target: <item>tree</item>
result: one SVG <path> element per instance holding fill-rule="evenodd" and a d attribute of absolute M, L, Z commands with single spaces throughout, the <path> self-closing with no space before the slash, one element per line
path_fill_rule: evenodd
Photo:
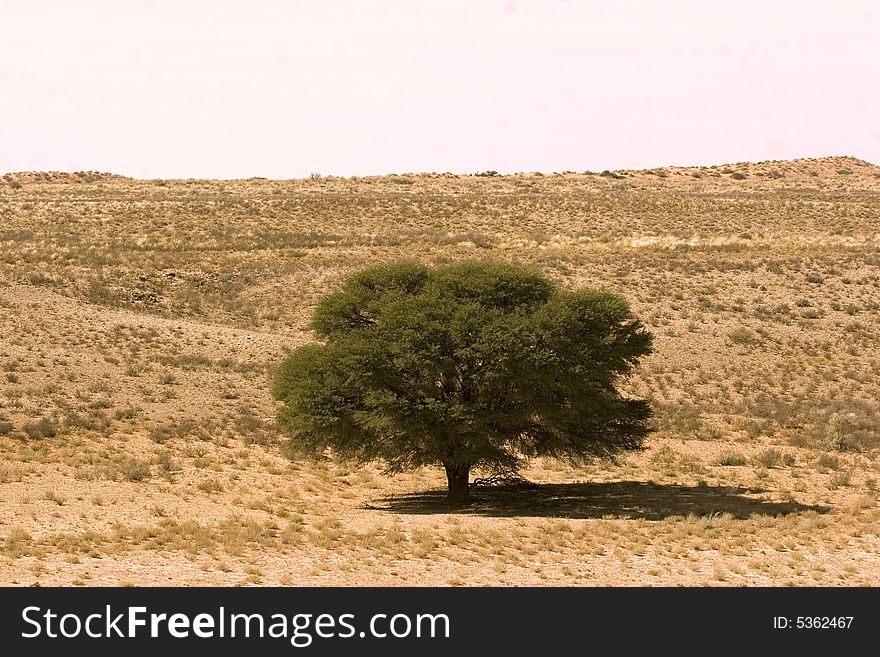
<path fill-rule="evenodd" d="M 471 470 L 513 474 L 533 456 L 550 456 L 574 461 L 639 449 L 649 430 L 650 409 L 646 401 L 624 398 L 614 386 L 651 350 L 652 336 L 632 314 L 623 297 L 598 289 L 562 290 L 537 271 L 501 262 L 472 261 L 436 267 L 406 261 L 372 267 L 355 274 L 319 302 L 310 325 L 321 342 L 296 348 L 280 366 L 271 391 L 283 404 L 278 415 L 279 424 L 291 433 L 293 446 L 317 453 L 330 447 L 336 454 L 359 462 L 382 461 L 390 473 L 425 466 L 445 467 L 450 502 L 467 501 Z"/>

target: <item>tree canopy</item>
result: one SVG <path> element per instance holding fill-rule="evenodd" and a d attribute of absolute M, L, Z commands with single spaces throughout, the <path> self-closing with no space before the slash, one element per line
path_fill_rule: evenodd
<path fill-rule="evenodd" d="M 272 394 L 283 403 L 278 415 L 279 424 L 290 432 L 295 447 L 318 453 L 329 447 L 338 455 L 361 462 L 381 461 L 390 472 L 428 466 L 445 467 L 451 501 L 467 500 L 471 470 L 514 473 L 531 457 L 546 456 L 575 460 L 640 448 L 649 430 L 650 408 L 645 401 L 623 397 L 615 386 L 651 351 L 652 338 L 620 295 L 597 289 L 564 290 L 538 272 L 521 266 L 495 261 L 471 261 L 431 267 L 415 262 L 406 261 L 372 267 L 356 273 L 318 303 L 311 325 L 319 342 L 298 347 L 282 362 L 273 384 Z"/>

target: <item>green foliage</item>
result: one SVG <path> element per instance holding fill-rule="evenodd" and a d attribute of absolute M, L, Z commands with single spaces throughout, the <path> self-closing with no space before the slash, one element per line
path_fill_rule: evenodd
<path fill-rule="evenodd" d="M 741 345 L 751 345 L 756 344 L 758 340 L 754 332 L 747 328 L 739 327 L 732 330 L 728 333 L 728 337 L 734 344 Z"/>
<path fill-rule="evenodd" d="M 449 479 L 451 499 L 466 499 L 468 473 L 472 468 L 511 473 L 533 456 L 549 456 L 576 460 L 639 448 L 648 431 L 650 409 L 645 401 L 622 398 L 614 384 L 650 352 L 652 337 L 633 316 L 624 298 L 601 290 L 563 290 L 535 271 L 505 263 L 473 261 L 431 268 L 411 261 L 372 267 L 350 277 L 339 290 L 321 299 L 311 324 L 320 342 L 295 349 L 280 367 L 273 385 L 273 395 L 284 403 L 277 420 L 292 434 L 294 446 L 314 453 L 329 447 L 342 456 L 363 462 L 381 460 L 391 472 L 429 465 L 444 465 Z"/>

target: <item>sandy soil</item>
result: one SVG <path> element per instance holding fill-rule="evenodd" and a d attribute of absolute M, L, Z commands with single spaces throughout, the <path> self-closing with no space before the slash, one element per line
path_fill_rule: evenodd
<path fill-rule="evenodd" d="M 0 181 L 0 585 L 302 584 L 461 585 L 880 585 L 878 480 L 880 437 L 880 168 L 852 158 L 823 159 L 613 172 L 466 176 L 415 174 L 349 179 L 210 181 L 140 181 L 104 174 L 6 174 Z M 537 486 L 525 489 L 483 488 L 466 511 L 444 506 L 440 473 L 428 470 L 388 478 L 377 466 L 357 467 L 328 458 L 292 460 L 276 427 L 267 381 L 286 351 L 311 339 L 306 325 L 316 299 L 359 266 L 405 256 L 434 262 L 471 257 L 497 257 L 533 264 L 564 285 L 598 285 L 622 292 L 656 335 L 656 352 L 624 386 L 652 401 L 657 425 L 645 451 L 579 467 L 541 460 L 524 473 Z"/>

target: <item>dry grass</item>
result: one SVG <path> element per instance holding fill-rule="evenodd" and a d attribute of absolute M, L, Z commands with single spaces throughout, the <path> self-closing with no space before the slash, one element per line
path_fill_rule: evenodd
<path fill-rule="evenodd" d="M 0 180 L 0 497 L 0 583 L 9 584 L 625 584 L 880 584 L 878 478 L 880 371 L 880 169 L 851 158 L 596 174 L 489 176 L 414 175 L 351 179 L 322 177 L 293 181 L 139 181 L 96 174 L 14 174 Z M 316 299 L 357 267 L 403 256 L 437 262 L 484 255 L 530 263 L 566 285 L 601 285 L 624 293 L 657 335 L 656 352 L 627 385 L 654 405 L 658 428 L 645 452 L 576 468 L 540 460 L 525 475 L 539 486 L 531 490 L 485 489 L 465 512 L 444 507 L 439 473 L 423 471 L 387 479 L 372 467 L 355 469 L 332 460 L 290 461 L 272 419 L 275 409 L 266 387 L 273 366 L 288 349 L 309 339 L 306 324 Z"/>

